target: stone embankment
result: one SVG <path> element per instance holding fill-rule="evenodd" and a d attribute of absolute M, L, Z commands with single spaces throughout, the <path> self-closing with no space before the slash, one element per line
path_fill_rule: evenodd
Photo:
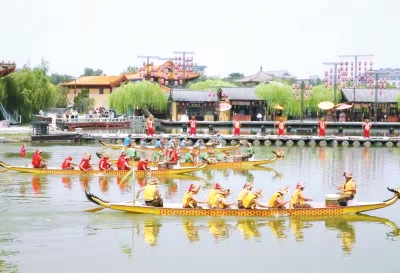
<path fill-rule="evenodd" d="M 0 127 L 0 143 L 10 143 L 27 142 L 31 142 L 31 133 L 32 129 L 28 127 L 21 127 L 17 126 L 19 127 Z"/>

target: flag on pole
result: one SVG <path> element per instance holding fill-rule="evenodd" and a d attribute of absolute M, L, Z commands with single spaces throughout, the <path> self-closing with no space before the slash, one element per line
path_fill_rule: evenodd
<path fill-rule="evenodd" d="M 24 143 L 20 150 L 20 157 L 26 157 L 26 143 Z"/>

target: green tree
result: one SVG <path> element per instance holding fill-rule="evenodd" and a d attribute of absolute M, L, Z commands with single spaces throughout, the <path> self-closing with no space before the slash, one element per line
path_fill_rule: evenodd
<path fill-rule="evenodd" d="M 57 85 L 61 83 L 69 82 L 75 79 L 70 75 L 61 75 L 56 73 L 52 73 L 50 77 L 53 84 Z"/>
<path fill-rule="evenodd" d="M 220 88 L 225 87 L 237 87 L 237 85 L 233 83 L 226 81 L 225 81 L 218 79 L 206 79 L 208 80 L 192 83 L 188 85 L 188 89 L 193 90 L 215 91 L 218 91 Z"/>
<path fill-rule="evenodd" d="M 134 72 L 139 69 L 137 68 L 139 67 L 133 66 L 128 66 L 127 69 L 122 72 L 122 74 Z"/>
<path fill-rule="evenodd" d="M 157 110 L 158 111 L 166 111 L 168 104 L 168 95 L 164 92 L 163 92 L 158 84 L 151 83 L 147 81 L 138 81 L 133 83 L 131 82 L 122 85 L 113 91 L 109 98 L 109 107 L 114 109 L 120 113 L 127 113 L 136 108 L 136 107 L 145 111 Z"/>
<path fill-rule="evenodd" d="M 32 114 L 38 113 L 40 109 L 47 110 L 55 105 L 55 99 L 57 96 L 57 89 L 50 83 L 50 77 L 46 76 L 46 69 L 41 65 L 33 69 L 24 66 L 24 68 L 13 73 L 1 79 L 0 89 L 1 87 L 0 95 L 1 101 L 5 108 L 11 110 L 16 110 L 21 115 L 23 122 L 30 122 L 32 118 Z"/>
<path fill-rule="evenodd" d="M 229 80 L 234 80 L 241 79 L 245 77 L 244 74 L 237 72 L 233 72 L 235 73 L 230 73 L 226 79 Z"/>
<path fill-rule="evenodd" d="M 400 109 L 400 95 L 398 95 L 396 99 L 398 108 L 399 111 Z"/>
<path fill-rule="evenodd" d="M 91 68 L 85 68 L 84 70 L 84 74 L 80 76 L 99 76 L 103 75 L 103 70 L 99 69 L 95 70 Z"/>

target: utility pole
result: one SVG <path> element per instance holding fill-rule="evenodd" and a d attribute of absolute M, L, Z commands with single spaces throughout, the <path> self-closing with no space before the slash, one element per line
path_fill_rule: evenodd
<path fill-rule="evenodd" d="M 182 57 L 183 71 L 183 85 L 185 81 L 185 79 L 186 66 L 185 59 L 185 55 L 188 54 L 195 54 L 195 52 L 187 51 L 176 51 L 172 53 L 177 54 L 182 54 L 183 59 Z"/>
<path fill-rule="evenodd" d="M 358 71 L 357 67 L 358 63 L 358 59 L 359 57 L 361 58 L 374 57 L 374 55 L 370 54 L 366 54 L 368 55 L 340 55 L 339 58 L 354 58 L 354 84 L 356 84 L 358 79 L 357 76 Z"/>
<path fill-rule="evenodd" d="M 380 83 L 379 78 L 379 76 L 387 75 L 388 74 L 387 72 L 377 71 L 369 71 L 368 73 L 374 74 L 374 89 L 375 93 L 374 108 L 374 123 L 378 122 L 377 121 L 377 107 L 378 93 L 378 89 L 386 88 L 386 81 L 384 84 Z"/>
<path fill-rule="evenodd" d="M 336 98 L 337 82 L 337 65 L 341 63 L 337 62 L 325 62 L 322 64 L 327 65 L 334 65 L 333 72 L 334 73 L 333 78 L 333 90 L 334 92 L 333 101 L 336 106 L 337 102 L 336 104 Z"/>

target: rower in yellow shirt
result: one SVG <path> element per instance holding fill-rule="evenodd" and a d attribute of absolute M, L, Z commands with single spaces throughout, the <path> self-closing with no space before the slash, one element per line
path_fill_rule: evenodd
<path fill-rule="evenodd" d="M 150 180 L 146 186 L 138 190 L 136 195 L 136 199 L 138 199 L 140 192 L 144 191 L 144 196 L 145 204 L 148 206 L 159 207 L 163 207 L 163 199 L 162 199 L 158 189 L 157 185 L 160 181 L 158 179 L 152 178 L 154 179 L 150 179 Z"/>
<path fill-rule="evenodd" d="M 272 208 L 285 208 L 285 205 L 291 201 L 286 201 L 285 203 L 284 199 L 283 201 L 284 195 L 288 193 L 288 186 L 281 188 L 276 192 L 274 193 L 269 201 L 269 207 Z"/>
<path fill-rule="evenodd" d="M 244 195 L 243 202 L 242 204 L 245 209 L 255 209 L 258 205 L 258 207 L 267 208 L 270 206 L 266 205 L 265 205 L 259 202 L 258 199 L 258 198 L 262 196 L 262 190 L 260 189 L 258 189 L 254 192 L 250 192 Z"/>
<path fill-rule="evenodd" d="M 244 209 L 242 202 L 243 202 L 244 196 L 252 190 L 253 185 L 251 184 L 252 183 L 246 182 L 242 190 L 239 194 L 237 200 L 238 208 L 240 209 Z"/>
<path fill-rule="evenodd" d="M 305 187 L 306 186 L 302 183 L 298 182 L 296 186 L 296 189 L 293 194 L 292 198 L 292 202 L 291 204 L 293 208 L 311 208 L 311 205 L 306 203 L 306 201 L 311 201 L 314 199 L 304 197 L 304 193 L 303 191 Z"/>
<path fill-rule="evenodd" d="M 218 193 L 214 195 L 211 200 L 210 205 L 212 209 L 229 209 L 231 205 L 237 204 L 235 203 L 237 202 L 229 203 L 228 203 L 226 199 L 231 193 L 232 192 L 228 189 L 220 189 Z"/>
<path fill-rule="evenodd" d="M 350 172 L 346 172 L 342 175 L 345 177 L 345 183 L 341 186 L 337 188 L 342 191 L 342 193 L 340 197 L 339 202 L 341 206 L 347 206 L 347 201 L 349 200 L 353 200 L 357 191 L 357 185 L 355 181 L 352 177 L 352 173 Z"/>
<path fill-rule="evenodd" d="M 191 184 L 188 190 L 185 194 L 182 202 L 183 208 L 193 208 L 202 209 L 202 207 L 198 206 L 198 203 L 209 203 L 206 201 L 202 201 L 198 200 L 196 196 L 198 193 L 200 189 L 200 186 L 192 184 Z"/>
<path fill-rule="evenodd" d="M 223 189 L 221 185 L 217 182 L 216 184 L 215 182 L 214 188 L 210 190 L 208 197 L 208 202 L 211 207 L 211 201 L 214 197 L 221 189 Z"/>

